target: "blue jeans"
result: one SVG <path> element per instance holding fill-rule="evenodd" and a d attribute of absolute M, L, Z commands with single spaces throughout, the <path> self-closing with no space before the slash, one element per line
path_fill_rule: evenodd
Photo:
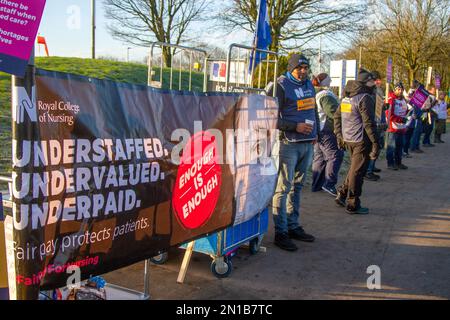
<path fill-rule="evenodd" d="M 276 188 L 272 203 L 273 207 L 273 216 L 276 233 L 285 233 L 299 227 L 300 205 L 301 192 L 307 171 L 311 164 L 313 155 L 313 146 L 310 142 L 298 143 L 291 143 L 283 139 L 280 143 L 279 174 Z"/>
<path fill-rule="evenodd" d="M 312 191 L 314 192 L 322 190 L 322 187 L 331 188 L 335 187 L 338 180 L 338 175 L 343 159 L 344 151 L 338 148 L 336 136 L 330 131 L 322 131 L 320 139 L 314 146 L 314 155 L 312 167 Z"/>
<path fill-rule="evenodd" d="M 412 150 L 416 150 L 420 149 L 420 139 L 421 135 L 423 132 L 423 125 L 421 120 L 420 119 L 416 119 L 415 121 L 415 125 L 413 134 L 412 136 L 410 149 Z"/>
<path fill-rule="evenodd" d="M 404 140 L 404 134 L 397 133 L 387 132 L 386 145 L 386 157 L 388 166 L 400 165 L 402 161 L 403 146 Z"/>
<path fill-rule="evenodd" d="M 376 160 L 369 160 L 368 169 L 367 168 L 367 173 L 373 173 L 373 171 L 375 168 Z"/>
<path fill-rule="evenodd" d="M 407 130 L 407 131 L 404 136 L 404 141 L 403 150 L 407 155 L 409 152 L 409 151 L 411 144 L 412 137 L 414 133 L 415 128 L 413 127 L 409 127 Z"/>

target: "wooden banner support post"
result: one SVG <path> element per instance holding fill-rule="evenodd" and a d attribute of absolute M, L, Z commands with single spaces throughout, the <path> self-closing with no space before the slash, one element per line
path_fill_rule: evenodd
<path fill-rule="evenodd" d="M 195 243 L 195 241 L 191 241 L 187 246 L 184 256 L 179 274 L 176 282 L 181 284 L 184 282 L 187 271 L 190 261 L 194 247 Z"/>

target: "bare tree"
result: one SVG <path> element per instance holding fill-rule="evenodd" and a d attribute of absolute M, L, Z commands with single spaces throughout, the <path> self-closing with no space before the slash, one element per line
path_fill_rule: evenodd
<path fill-rule="evenodd" d="M 320 35 L 329 35 L 357 30 L 361 27 L 362 14 L 365 12 L 366 6 L 364 2 L 346 1 L 311 0 L 267 0 L 267 5 L 269 13 L 272 39 L 271 49 L 277 51 L 280 49 L 290 50 L 297 49 Z M 258 5 L 258 0 L 231 0 L 224 10 L 220 17 L 225 24 L 225 27 L 231 30 L 238 29 L 243 29 L 253 33 L 256 25 Z"/>
<path fill-rule="evenodd" d="M 406 67 L 408 75 L 408 80 L 410 84 L 417 76 L 420 69 L 428 64 L 443 65 L 442 60 L 446 65 L 449 57 L 450 37 L 450 0 L 380 0 L 372 3 L 377 19 L 381 26 L 372 32 L 372 40 L 378 43 L 378 52 L 391 55 Z"/>
<path fill-rule="evenodd" d="M 189 30 L 193 22 L 202 20 L 202 16 L 211 0 L 104 0 L 106 12 L 106 17 L 113 22 L 107 26 L 113 37 L 131 44 L 140 46 L 149 44 L 156 41 L 173 44 L 179 44 L 188 37 L 186 35 Z M 170 66 L 171 62 L 172 52 L 168 47 L 163 48 L 163 55 L 166 66 Z"/>

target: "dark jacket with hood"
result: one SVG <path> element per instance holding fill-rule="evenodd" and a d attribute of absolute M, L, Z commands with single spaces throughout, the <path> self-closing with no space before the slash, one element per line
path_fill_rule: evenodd
<path fill-rule="evenodd" d="M 365 94 L 357 105 L 363 125 L 364 131 L 364 141 L 369 141 L 372 143 L 378 143 L 379 139 L 375 117 L 375 108 L 374 89 L 367 86 L 361 82 L 350 80 L 345 88 L 345 97 L 351 98 L 361 94 Z M 343 140 L 343 133 L 341 111 L 341 107 L 339 107 L 334 115 L 334 131 L 337 138 Z"/>

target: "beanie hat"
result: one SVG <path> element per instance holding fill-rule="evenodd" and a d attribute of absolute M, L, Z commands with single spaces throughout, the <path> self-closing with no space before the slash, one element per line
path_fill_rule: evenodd
<path fill-rule="evenodd" d="M 309 60 L 302 54 L 294 54 L 289 58 L 288 62 L 288 66 L 287 68 L 289 72 L 291 72 L 295 69 L 301 65 L 306 65 L 309 67 L 310 65 Z"/>
<path fill-rule="evenodd" d="M 403 86 L 402 82 L 399 82 L 395 84 L 394 89 L 400 88 L 404 90 L 404 86 Z"/>
<path fill-rule="evenodd" d="M 312 84 L 316 87 L 329 87 L 331 83 L 331 79 L 327 73 L 320 73 L 320 74 L 312 78 Z"/>
<path fill-rule="evenodd" d="M 372 73 L 364 69 L 360 69 L 357 77 L 357 81 L 360 82 L 365 83 L 371 80 L 375 80 L 375 78 Z"/>
<path fill-rule="evenodd" d="M 381 76 L 379 72 L 377 71 L 372 71 L 372 74 L 375 79 L 376 80 L 380 79 L 381 81 Z"/>

